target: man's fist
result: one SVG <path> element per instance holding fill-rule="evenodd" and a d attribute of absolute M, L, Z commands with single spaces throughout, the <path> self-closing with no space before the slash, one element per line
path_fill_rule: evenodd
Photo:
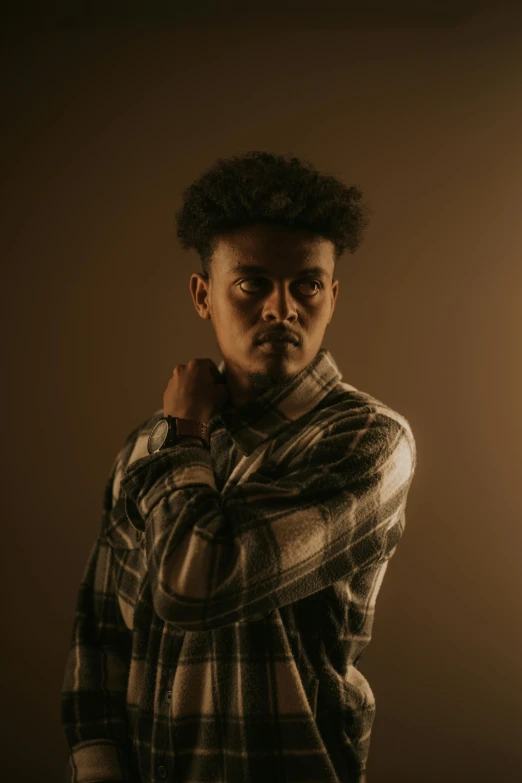
<path fill-rule="evenodd" d="M 163 396 L 163 416 L 169 415 L 181 418 L 195 419 L 207 423 L 223 406 L 228 398 L 228 390 L 225 377 L 221 375 L 214 361 L 208 358 L 190 360 L 187 365 L 181 364 L 176 365 Z"/>

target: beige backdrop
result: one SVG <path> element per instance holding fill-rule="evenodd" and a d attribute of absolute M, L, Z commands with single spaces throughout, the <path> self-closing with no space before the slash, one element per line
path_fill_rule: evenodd
<path fill-rule="evenodd" d="M 127 433 L 158 407 L 174 366 L 195 356 L 221 360 L 209 321 L 198 318 L 189 293 L 189 274 L 200 269 L 198 256 L 178 248 L 173 220 L 183 189 L 217 158 L 256 149 L 299 155 L 361 187 L 375 211 L 361 249 L 338 263 L 340 290 L 335 314 L 324 340 L 348 382 L 386 402 L 409 418 L 418 444 L 418 469 L 408 500 L 406 532 L 391 563 L 378 600 L 373 637 L 360 666 L 375 692 L 377 705 L 367 783 L 509 783 L 519 780 L 522 768 L 520 643 L 522 371 L 521 367 L 522 13 L 510 3 L 474 3 L 410 4 L 410 11 L 352 16 L 332 1 L 275 15 L 283 0 L 255 13 L 219 16 L 68 22 L 60 26 L 11 18 L 2 31 L 2 231 L 3 565 L 3 698 L 2 755 L 6 781 L 61 781 L 67 751 L 60 720 L 60 693 L 80 577 L 99 526 L 103 488 L 110 466 Z"/>

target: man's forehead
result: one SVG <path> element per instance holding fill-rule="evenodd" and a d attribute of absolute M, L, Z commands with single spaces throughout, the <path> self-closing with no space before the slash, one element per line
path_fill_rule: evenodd
<path fill-rule="evenodd" d="M 316 235 L 312 237 L 300 235 L 280 235 L 272 234 L 268 236 L 245 235 L 237 236 L 224 236 L 215 241 L 215 255 L 223 258 L 226 262 L 228 267 L 238 263 L 272 263 L 281 257 L 287 260 L 312 263 L 333 254 L 333 243 Z"/>
<path fill-rule="evenodd" d="M 257 264 L 247 264 L 239 263 L 229 267 L 227 270 L 229 274 L 246 273 L 257 273 L 261 274 L 266 273 L 271 273 L 276 270 L 281 270 L 281 264 L 268 266 Z M 319 265 L 299 264 L 296 271 L 298 275 L 307 276 L 327 277 L 329 273 L 327 269 Z"/>

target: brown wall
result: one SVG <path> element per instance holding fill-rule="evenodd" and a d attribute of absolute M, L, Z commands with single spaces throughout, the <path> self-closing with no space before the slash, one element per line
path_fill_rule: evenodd
<path fill-rule="evenodd" d="M 291 152 L 362 187 L 375 212 L 361 249 L 338 263 L 340 291 L 335 314 L 324 339 L 348 382 L 384 401 L 408 417 L 418 441 L 418 470 L 409 497 L 406 532 L 388 570 L 378 601 L 373 640 L 360 663 L 377 700 L 367 783 L 507 783 L 519 779 L 521 767 L 520 566 L 521 369 L 522 15 L 513 5 L 476 3 L 476 12 L 430 13 L 353 17 L 324 2 L 277 19 L 270 10 L 235 19 L 177 20 L 70 24 L 59 29 L 12 19 L 2 33 L 2 206 L 3 481 L 3 761 L 9 782 L 61 780 L 67 751 L 60 721 L 60 691 L 81 572 L 99 527 L 103 485 L 126 434 L 162 403 L 163 392 L 174 365 L 202 355 L 221 361 L 209 322 L 199 318 L 190 299 L 189 276 L 200 269 L 198 257 L 178 248 L 173 220 L 184 187 L 218 158 L 252 149 Z"/>

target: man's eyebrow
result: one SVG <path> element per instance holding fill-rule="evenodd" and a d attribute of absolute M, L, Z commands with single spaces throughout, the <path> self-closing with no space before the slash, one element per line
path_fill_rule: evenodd
<path fill-rule="evenodd" d="M 245 273 L 266 273 L 270 271 L 267 268 L 262 266 L 256 265 L 239 264 L 229 269 L 229 274 L 234 274 L 238 272 Z M 310 267 L 304 269 L 299 272 L 298 277 L 311 276 L 327 277 L 328 273 L 325 269 L 319 266 L 316 266 Z"/>

